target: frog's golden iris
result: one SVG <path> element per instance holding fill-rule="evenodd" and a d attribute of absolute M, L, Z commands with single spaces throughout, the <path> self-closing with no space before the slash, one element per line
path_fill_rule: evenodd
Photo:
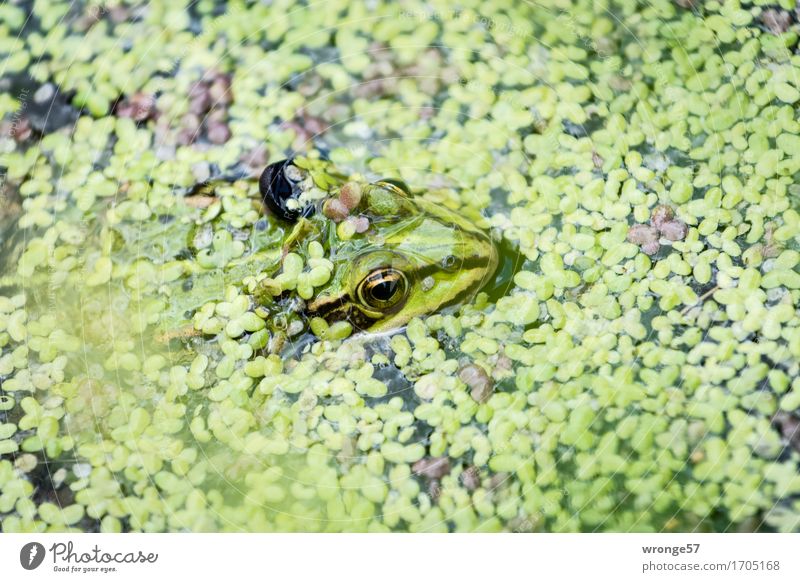
<path fill-rule="evenodd" d="M 387 312 L 393 309 L 401 308 L 407 299 L 409 291 L 409 284 L 406 276 L 402 271 L 389 267 L 375 270 L 360 282 L 356 290 L 359 302 L 366 307 Z"/>

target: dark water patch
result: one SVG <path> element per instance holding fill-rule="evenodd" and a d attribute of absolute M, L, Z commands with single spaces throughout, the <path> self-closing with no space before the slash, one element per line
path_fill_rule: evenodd
<path fill-rule="evenodd" d="M 61 91 L 55 83 L 50 82 L 40 83 L 26 74 L 15 74 L 3 77 L 0 81 L 0 91 L 14 96 L 20 103 L 17 114 L 27 119 L 33 129 L 41 135 L 46 135 L 62 128 L 73 126 L 79 116 L 79 111 L 70 104 L 72 93 Z"/>
<path fill-rule="evenodd" d="M 507 296 L 514 287 L 514 277 L 522 268 L 526 258 L 512 242 L 505 239 L 498 244 L 499 263 L 492 280 L 482 291 L 488 294 L 490 302 L 495 303 L 501 298 Z"/>

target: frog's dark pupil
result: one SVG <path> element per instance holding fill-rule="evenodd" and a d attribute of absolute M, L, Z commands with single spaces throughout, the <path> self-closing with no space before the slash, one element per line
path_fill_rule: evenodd
<path fill-rule="evenodd" d="M 372 286 L 371 291 L 374 298 L 379 301 L 389 301 L 394 295 L 397 289 L 397 283 L 396 279 L 383 279 Z"/>
<path fill-rule="evenodd" d="M 359 299 L 366 305 L 375 309 L 387 309 L 396 307 L 401 304 L 408 291 L 408 284 L 404 274 L 399 271 L 389 268 L 382 268 L 374 271 L 362 281 L 358 289 Z"/>

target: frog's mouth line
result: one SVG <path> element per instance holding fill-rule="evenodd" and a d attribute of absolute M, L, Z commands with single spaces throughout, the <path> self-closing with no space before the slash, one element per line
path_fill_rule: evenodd
<path fill-rule="evenodd" d="M 307 313 L 311 316 L 317 316 L 326 319 L 329 314 L 342 309 L 350 299 L 348 295 L 342 295 L 342 296 L 330 298 L 318 299 L 308 305 Z"/>
<path fill-rule="evenodd" d="M 307 315 L 311 317 L 321 317 L 330 323 L 334 321 L 347 321 L 356 329 L 360 331 L 366 330 L 383 317 L 376 317 L 374 318 L 358 309 L 350 302 L 348 296 L 343 296 L 324 303 L 314 310 L 309 309 Z"/>

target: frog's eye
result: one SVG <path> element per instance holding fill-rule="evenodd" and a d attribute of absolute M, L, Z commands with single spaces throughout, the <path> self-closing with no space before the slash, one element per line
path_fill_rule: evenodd
<path fill-rule="evenodd" d="M 406 196 L 410 196 L 411 194 L 410 188 L 408 186 L 404 181 L 397 179 L 382 179 L 375 184 L 381 186 L 400 194 Z"/>
<path fill-rule="evenodd" d="M 300 184 L 304 177 L 303 172 L 293 164 L 291 158 L 267 166 L 259 179 L 259 189 L 263 200 L 268 209 L 279 218 L 291 222 L 296 222 L 300 216 L 309 216 L 314 210 L 313 204 L 301 209 L 292 209 L 287 204 L 288 200 L 297 198 L 301 194 Z"/>
<path fill-rule="evenodd" d="M 392 268 L 381 268 L 373 271 L 363 279 L 356 289 L 359 301 L 369 308 L 377 310 L 386 310 L 400 307 L 407 298 L 409 290 L 408 280 L 403 272 Z"/>

